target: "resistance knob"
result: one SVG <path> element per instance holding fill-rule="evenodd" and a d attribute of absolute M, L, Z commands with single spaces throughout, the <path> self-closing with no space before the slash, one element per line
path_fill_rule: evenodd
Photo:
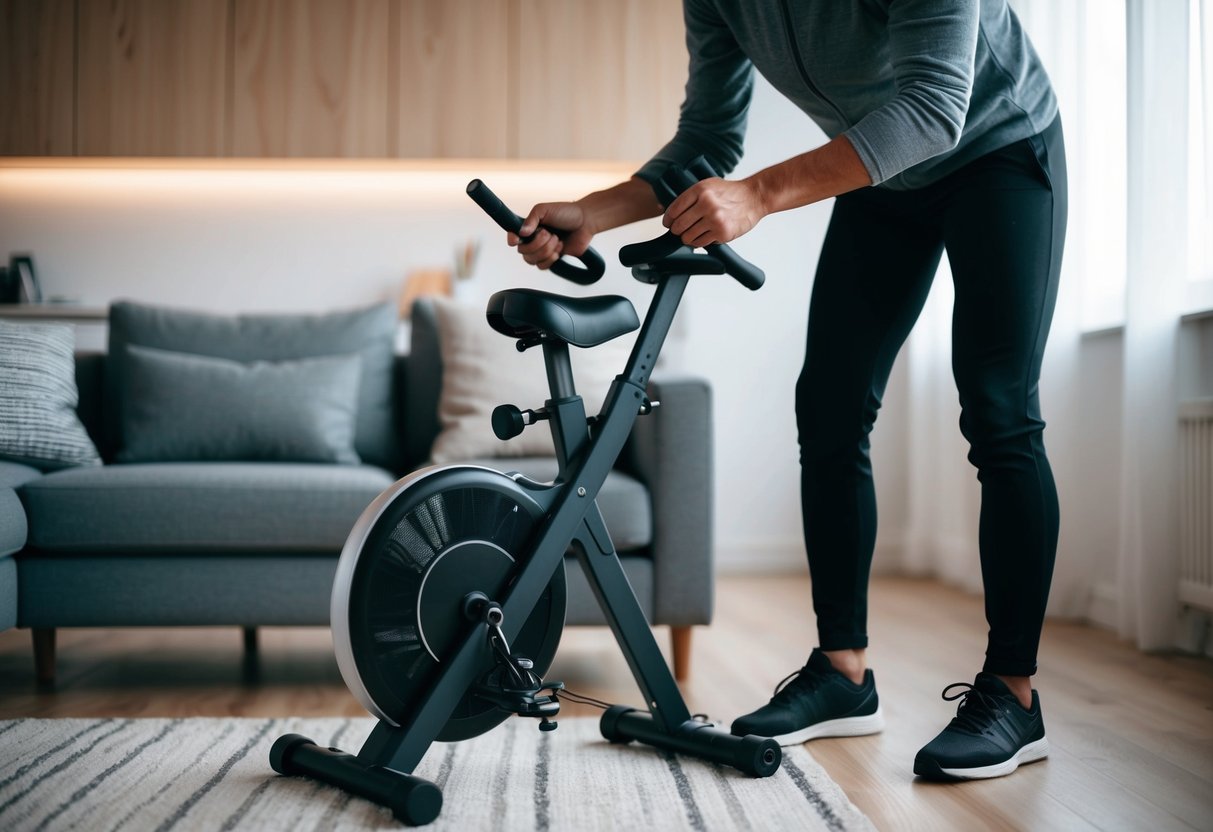
<path fill-rule="evenodd" d="M 525 427 L 549 417 L 545 410 L 521 410 L 512 404 L 504 404 L 495 408 L 491 417 L 491 423 L 494 434 L 503 441 L 510 439 L 521 434 Z"/>

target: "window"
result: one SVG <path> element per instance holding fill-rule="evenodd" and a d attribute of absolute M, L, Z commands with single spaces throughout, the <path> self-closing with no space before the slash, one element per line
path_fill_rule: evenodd
<path fill-rule="evenodd" d="M 1066 132 L 1070 178 L 1070 220 L 1067 243 L 1067 274 L 1082 284 L 1080 324 L 1084 332 L 1116 327 L 1124 324 L 1127 270 L 1126 237 L 1135 230 L 1127 228 L 1128 152 L 1127 7 L 1104 0 L 1011 0 L 1051 75 L 1059 99 Z M 1187 113 L 1176 113 L 1175 128 L 1186 129 L 1187 227 L 1180 231 L 1187 239 L 1184 313 L 1213 312 L 1213 0 L 1187 0 L 1186 33 L 1178 33 L 1181 18 L 1171 14 L 1174 34 L 1155 33 L 1186 50 Z"/>
<path fill-rule="evenodd" d="M 1072 229 L 1071 244 L 1078 246 L 1083 285 L 1081 323 L 1085 331 L 1124 324 L 1127 263 L 1127 65 L 1126 14 L 1121 6 L 1106 7 L 1101 3 L 1083 3 L 1078 30 L 1078 65 L 1074 107 L 1082 144 L 1073 144 L 1067 156 L 1078 176 L 1071 189 Z"/>

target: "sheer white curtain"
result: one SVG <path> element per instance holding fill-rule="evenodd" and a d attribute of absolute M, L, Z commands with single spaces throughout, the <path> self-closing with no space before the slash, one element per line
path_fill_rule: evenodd
<path fill-rule="evenodd" d="M 1189 3 L 1128 0 L 1129 205 L 1124 368 L 1122 463 L 1118 624 L 1120 632 L 1144 649 L 1174 647 L 1178 634 L 1177 576 L 1178 528 L 1178 363 L 1179 327 L 1188 273 L 1188 153 Z"/>

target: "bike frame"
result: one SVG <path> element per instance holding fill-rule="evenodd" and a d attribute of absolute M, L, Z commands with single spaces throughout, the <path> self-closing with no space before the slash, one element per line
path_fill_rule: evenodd
<path fill-rule="evenodd" d="M 552 398 L 546 403 L 559 467 L 555 483 L 544 486 L 516 476 L 517 483 L 532 491 L 547 511 L 545 521 L 538 527 L 530 557 L 526 559 L 506 597 L 500 600 L 505 618 L 502 628 L 508 640 L 514 640 L 572 545 L 591 587 L 626 658 L 658 729 L 670 732 L 692 718 L 622 568 L 596 502 L 597 495 L 618 458 L 647 399 L 646 385 L 690 277 L 670 274 L 661 279 L 623 373 L 614 379 L 591 438 L 582 399 L 575 391 L 567 343 L 545 340 L 542 345 Z M 488 648 L 482 629 L 474 628 L 446 664 L 445 670 L 404 724 L 396 727 L 381 719 L 357 757 L 362 761 L 403 773 L 412 773 L 463 695 L 483 670 Z"/>

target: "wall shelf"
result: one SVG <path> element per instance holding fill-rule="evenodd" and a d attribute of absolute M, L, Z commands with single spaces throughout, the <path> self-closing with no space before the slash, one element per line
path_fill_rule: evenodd
<path fill-rule="evenodd" d="M 36 304 L 0 304 L 0 319 L 79 321 L 107 321 L 109 312 L 107 308 L 64 303 L 40 303 Z"/>

